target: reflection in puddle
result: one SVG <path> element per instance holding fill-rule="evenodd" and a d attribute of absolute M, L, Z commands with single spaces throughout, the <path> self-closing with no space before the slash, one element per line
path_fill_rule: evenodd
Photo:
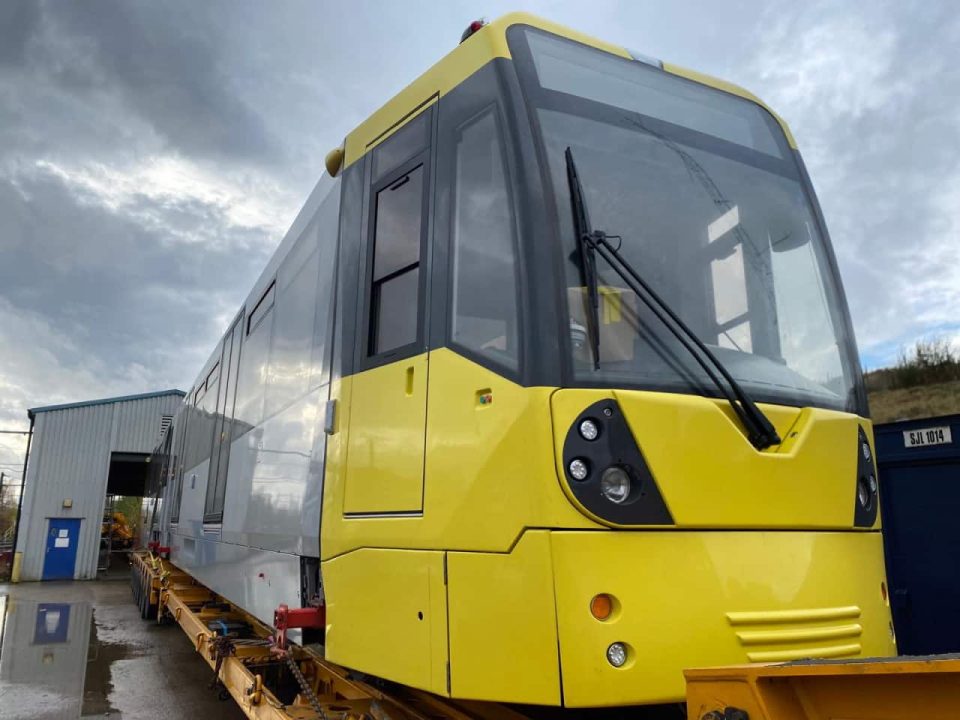
<path fill-rule="evenodd" d="M 112 663 L 134 654 L 131 646 L 98 641 L 92 605 L 88 602 L 52 603 L 20 600 L 0 595 L 0 719 L 72 719 L 95 716 L 101 718 L 120 717 L 110 703 Z"/>

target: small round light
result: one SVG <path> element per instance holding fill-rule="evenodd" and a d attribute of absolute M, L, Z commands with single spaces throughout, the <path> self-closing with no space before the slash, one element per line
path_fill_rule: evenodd
<path fill-rule="evenodd" d="M 631 486 L 630 477 L 624 469 L 618 466 L 611 466 L 602 473 L 600 484 L 601 492 L 607 499 L 616 504 L 621 504 L 629 498 Z"/>
<path fill-rule="evenodd" d="M 589 468 L 587 462 L 579 458 L 576 458 L 569 463 L 569 473 L 575 480 L 582 481 L 586 479 L 589 473 Z"/>
<path fill-rule="evenodd" d="M 868 462 L 871 460 L 871 453 L 869 445 L 867 442 L 863 442 L 861 446 L 862 451 L 864 459 Z"/>
<path fill-rule="evenodd" d="M 623 666 L 627 659 L 627 650 L 625 645 L 621 642 L 614 642 L 607 648 L 606 655 L 609 663 L 614 667 L 619 668 Z"/>
<path fill-rule="evenodd" d="M 579 431 L 581 435 L 585 440 L 592 441 L 598 437 L 599 433 L 599 428 L 596 423 L 591 419 L 584 419 L 579 426 Z"/>
<path fill-rule="evenodd" d="M 604 621 L 609 618 L 613 610 L 613 602 L 610 595 L 602 593 L 593 597 L 591 601 L 590 608 L 591 614 L 598 620 Z"/>
<path fill-rule="evenodd" d="M 876 492 L 878 488 L 877 486 L 877 482 L 874 476 L 871 474 L 868 478 L 868 483 L 871 494 Z"/>
<path fill-rule="evenodd" d="M 867 510 L 870 509 L 871 501 L 871 493 L 870 486 L 866 478 L 860 478 L 857 483 L 857 495 L 858 501 L 863 509 Z"/>

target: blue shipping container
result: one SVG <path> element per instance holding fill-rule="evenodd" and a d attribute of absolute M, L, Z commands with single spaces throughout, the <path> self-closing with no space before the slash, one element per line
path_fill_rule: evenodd
<path fill-rule="evenodd" d="M 875 431 L 886 558 L 891 603 L 900 654 L 912 655 L 960 652 L 960 414 L 876 425 Z"/>

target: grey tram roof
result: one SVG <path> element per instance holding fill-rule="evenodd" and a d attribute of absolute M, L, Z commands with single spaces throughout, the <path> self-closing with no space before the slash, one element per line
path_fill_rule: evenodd
<path fill-rule="evenodd" d="M 185 397 L 185 392 L 178 389 L 170 389 L 159 391 L 85 401 L 72 403 L 43 406 L 27 409 L 28 417 L 33 418 L 36 413 L 78 408 L 91 406 L 111 404 L 146 399 L 174 395 Z"/>

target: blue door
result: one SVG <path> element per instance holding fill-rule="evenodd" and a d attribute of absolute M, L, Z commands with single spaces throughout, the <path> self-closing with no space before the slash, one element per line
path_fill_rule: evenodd
<path fill-rule="evenodd" d="M 80 519 L 50 518 L 45 555 L 42 579 L 47 580 L 73 579 L 74 575 L 80 526 Z"/>

